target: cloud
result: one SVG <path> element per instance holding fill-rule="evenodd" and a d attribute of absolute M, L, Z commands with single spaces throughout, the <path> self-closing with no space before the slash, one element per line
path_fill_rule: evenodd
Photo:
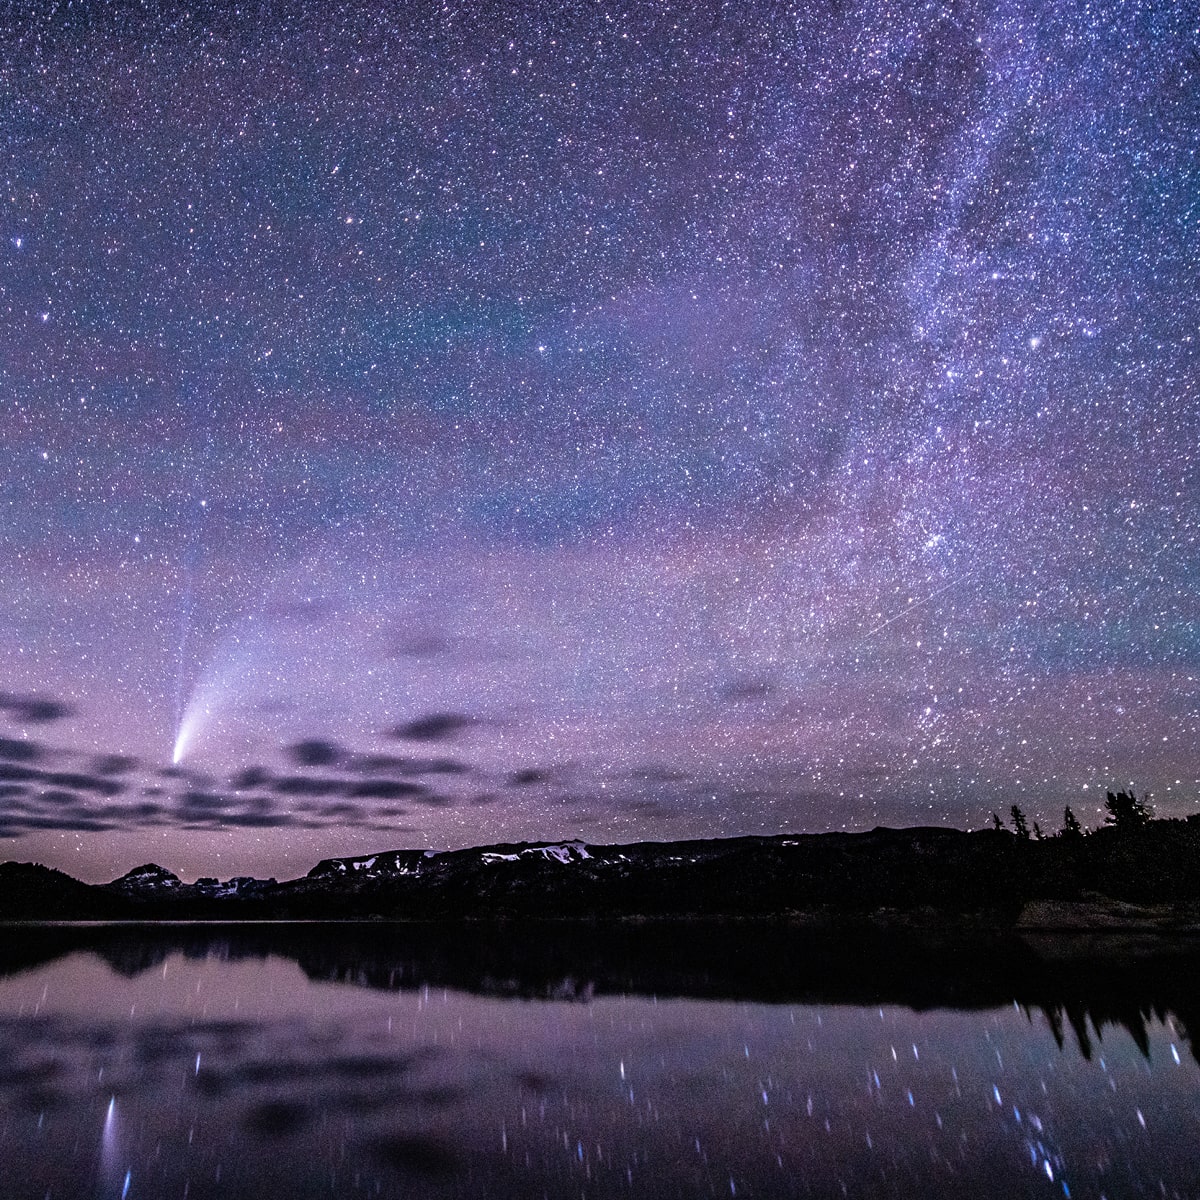
<path fill-rule="evenodd" d="M 355 827 L 362 829 L 395 828 L 394 819 L 410 814 L 414 806 L 436 811 L 470 803 L 469 796 L 435 790 L 421 776 L 449 778 L 471 774 L 468 766 L 454 758 L 431 755 L 360 755 L 321 737 L 306 738 L 283 748 L 284 758 L 301 769 L 282 774 L 262 765 L 249 765 L 222 779 L 190 768 L 160 768 L 125 754 L 86 753 L 57 748 L 29 739 L 0 737 L 0 837 L 16 837 L 45 831 L 120 832 L 169 827 L 192 830 Z M 413 722 L 411 732 L 420 740 L 448 739 L 472 720 L 457 714 L 437 713 Z"/>
<path fill-rule="evenodd" d="M 103 816 L 91 814 L 81 810 L 69 810 L 61 814 L 6 816 L 0 817 L 0 836 L 14 837 L 24 833 L 39 831 L 101 832 L 108 832 L 120 827 Z"/>
<path fill-rule="evenodd" d="M 94 792 L 107 796 L 114 796 L 124 791 L 125 785 L 120 781 L 107 777 L 68 772 L 46 771 L 13 763 L 0 761 L 0 780 Z"/>
<path fill-rule="evenodd" d="M 4 737 L 0 737 L 0 759 L 15 762 L 31 762 L 39 760 L 42 756 L 42 748 L 38 743 Z"/>
<path fill-rule="evenodd" d="M 638 799 L 624 802 L 618 806 L 619 811 L 639 818 L 660 821 L 672 820 L 676 819 L 681 815 L 678 811 L 656 799 Z"/>
<path fill-rule="evenodd" d="M 432 808 L 445 808 L 454 806 L 457 802 L 456 798 L 445 794 L 432 792 L 426 792 L 421 795 L 412 797 L 413 802 Z"/>
<path fill-rule="evenodd" d="M 352 766 L 359 770 L 369 772 L 390 772 L 405 775 L 439 774 L 450 775 L 468 775 L 470 768 L 458 760 L 441 757 L 432 758 L 382 755 L 360 756 L 353 760 Z"/>
<path fill-rule="evenodd" d="M 50 788 L 38 793 L 38 800 L 45 804 L 66 807 L 81 807 L 84 803 L 83 798 L 76 793 L 68 790 L 56 788 Z"/>
<path fill-rule="evenodd" d="M 218 793 L 190 789 L 183 792 L 178 799 L 179 806 L 186 810 L 192 810 L 202 812 L 212 812 L 236 807 L 240 804 L 239 800 L 222 795 Z"/>
<path fill-rule="evenodd" d="M 108 811 L 118 813 L 138 823 L 143 823 L 152 819 L 161 817 L 165 815 L 165 811 L 162 805 L 147 801 L 143 801 L 116 809 L 112 809 Z"/>
<path fill-rule="evenodd" d="M 105 776 L 126 774 L 134 769 L 138 764 L 138 759 L 125 755 L 110 754 L 98 756 L 92 760 L 92 768 L 97 774 Z"/>
<path fill-rule="evenodd" d="M 630 769 L 629 778 L 635 781 L 653 783 L 668 783 L 683 782 L 688 778 L 687 774 L 661 764 L 643 764 Z"/>
<path fill-rule="evenodd" d="M 272 784 L 273 790 L 280 794 L 291 796 L 324 796 L 344 791 L 346 786 L 345 781 L 329 778 L 316 778 L 305 776 L 290 776 L 275 779 Z"/>
<path fill-rule="evenodd" d="M 442 634 L 432 631 L 411 631 L 395 635 L 384 644 L 382 651 L 384 658 L 413 658 L 420 659 L 436 657 L 449 653 L 451 648 L 449 640 Z"/>
<path fill-rule="evenodd" d="M 508 785 L 514 787 L 524 787 L 550 781 L 552 777 L 550 772 L 537 768 L 525 768 L 511 773 L 507 779 Z"/>
<path fill-rule="evenodd" d="M 424 715 L 394 729 L 391 736 L 399 739 L 426 742 L 435 742 L 453 739 L 465 729 L 476 723 L 474 719 L 466 714 L 446 712 L 438 712 Z"/>
<path fill-rule="evenodd" d="M 31 695 L 22 695 L 4 692 L 0 692 L 0 710 L 8 713 L 19 722 L 38 724 L 49 723 L 60 720 L 73 714 L 74 710 L 71 706 L 59 700 Z"/>
<path fill-rule="evenodd" d="M 192 829 L 217 829 L 233 827 L 253 828 L 312 827 L 320 823 L 298 815 L 289 809 L 280 808 L 272 797 L 259 795 L 247 798 L 230 796 L 215 792 L 192 789 L 182 794 L 170 814 L 172 820 Z"/>
<path fill-rule="evenodd" d="M 71 772 L 49 772 L 44 775 L 47 782 L 58 786 L 93 792 L 106 796 L 115 796 L 125 791 L 125 784 L 111 777 L 90 775 Z"/>
<path fill-rule="evenodd" d="M 345 752 L 341 746 L 331 741 L 319 739 L 306 739 L 288 747 L 287 754 L 297 766 L 328 766 L 337 764 L 345 758 Z"/>
<path fill-rule="evenodd" d="M 214 790 L 193 788 L 180 794 L 169 814 L 171 820 L 193 829 L 252 828 L 313 828 L 332 823 L 328 811 L 336 806 L 317 803 L 297 805 L 288 799 L 282 805 L 276 796 L 261 793 L 250 796 L 232 795 Z"/>
<path fill-rule="evenodd" d="M 777 691 L 775 683 L 768 679 L 756 678 L 744 678 L 729 682 L 720 688 L 718 694 L 723 701 L 734 703 L 767 699 Z"/>
<path fill-rule="evenodd" d="M 393 800 L 420 796 L 427 793 L 427 789 L 421 785 L 408 782 L 388 779 L 369 779 L 351 783 L 345 791 L 349 797 Z"/>
<path fill-rule="evenodd" d="M 246 828 L 265 828 L 310 827 L 312 823 L 301 820 L 293 814 L 281 811 L 263 811 L 255 810 L 230 813 L 223 815 L 219 823 L 220 826 L 234 826 Z"/>
<path fill-rule="evenodd" d="M 144 801 L 127 804 L 114 804 L 106 800 L 99 804 L 94 796 L 62 787 L 46 787 L 35 792 L 25 791 L 21 796 L 0 792 L 0 836 L 15 837 L 30 833 L 52 831 L 95 832 L 128 831 L 166 823 L 166 812 L 160 804 Z"/>
<path fill-rule="evenodd" d="M 304 811 L 311 813 L 325 822 L 338 822 L 356 824 L 361 823 L 364 817 L 364 810 L 359 806 L 343 802 L 338 802 L 325 805 L 304 805 Z"/>
<path fill-rule="evenodd" d="M 236 790 L 248 790 L 260 788 L 269 783 L 272 777 L 270 773 L 264 767 L 252 766 L 243 769 L 231 778 L 230 785 Z"/>
<path fill-rule="evenodd" d="M 467 801 L 463 798 L 431 791 L 420 775 L 463 776 L 469 768 L 455 759 L 435 756 L 356 755 L 334 742 L 313 736 L 284 748 L 285 759 L 304 769 L 281 775 L 265 766 L 251 765 L 231 774 L 226 782 L 194 769 L 164 769 L 123 754 L 81 753 L 26 739 L 0 737 L 0 837 L 11 838 L 56 831 L 119 833 L 166 827 L 195 830 L 353 827 L 396 831 L 395 819 L 409 814 L 411 804 L 439 810 Z M 432 726 L 416 730 L 424 737 L 447 736 L 468 719 L 438 716 Z"/>

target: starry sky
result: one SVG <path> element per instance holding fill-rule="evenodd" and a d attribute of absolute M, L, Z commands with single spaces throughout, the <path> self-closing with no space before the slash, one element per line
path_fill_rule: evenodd
<path fill-rule="evenodd" d="M 162 4 L 119 1 L 9 7 L 0 34 L 0 853 L 104 880 L 150 857 L 184 874 L 297 875 L 325 854 L 569 836 L 611 841 L 936 823 L 977 826 L 1015 801 L 1054 830 L 1067 802 L 1091 825 L 1104 787 L 1135 783 L 1165 816 L 1200 808 L 1200 7 L 1190 2 L 777 3 Z"/>

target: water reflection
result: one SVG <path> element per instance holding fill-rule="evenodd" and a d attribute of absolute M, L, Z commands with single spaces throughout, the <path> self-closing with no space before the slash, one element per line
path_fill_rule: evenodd
<path fill-rule="evenodd" d="M 735 928 L 486 929 L 306 926 L 225 929 L 100 927 L 5 930 L 0 959 L 0 1145 L 8 1197 L 596 1196 L 1197 1195 L 1200 1173 L 1191 1149 L 1200 1133 L 1200 1076 L 1187 1030 L 1195 1028 L 1197 955 L 1189 946 L 1043 943 L 824 938 L 790 931 Z"/>

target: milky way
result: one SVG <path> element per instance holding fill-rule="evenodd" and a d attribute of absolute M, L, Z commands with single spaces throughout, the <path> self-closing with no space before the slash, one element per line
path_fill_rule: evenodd
<path fill-rule="evenodd" d="M 607 840 L 982 820 L 1016 800 L 1054 829 L 1067 802 L 1092 824 L 1104 786 L 1136 784 L 1165 816 L 1194 810 L 1200 797 L 1200 412 L 1196 340 L 1200 333 L 1200 11 L 1194 3 L 1047 4 L 433 5 L 55 6 L 0 29 L 0 426 L 5 454 L 0 473 L 0 831 L 8 857 L 36 857 L 96 879 L 151 855 L 184 872 L 298 872 L 323 853 L 538 837 Z"/>

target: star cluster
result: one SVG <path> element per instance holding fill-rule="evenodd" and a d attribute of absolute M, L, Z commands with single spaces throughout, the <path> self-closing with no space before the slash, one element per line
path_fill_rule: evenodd
<path fill-rule="evenodd" d="M 314 853 L 568 834 L 602 840 L 984 819 L 1016 798 L 1054 828 L 1066 802 L 1091 819 L 1103 787 L 1134 780 L 1165 814 L 1192 810 L 1200 785 L 1200 420 L 1196 344 L 1200 322 L 1200 15 L 1194 5 L 1060 1 L 905 5 L 526 4 L 62 5 L 7 15 L 0 39 L 0 467 L 1 832 L 27 853 L 98 878 L 150 851 L 198 874 L 219 854 L 262 874 L 307 867 Z"/>

